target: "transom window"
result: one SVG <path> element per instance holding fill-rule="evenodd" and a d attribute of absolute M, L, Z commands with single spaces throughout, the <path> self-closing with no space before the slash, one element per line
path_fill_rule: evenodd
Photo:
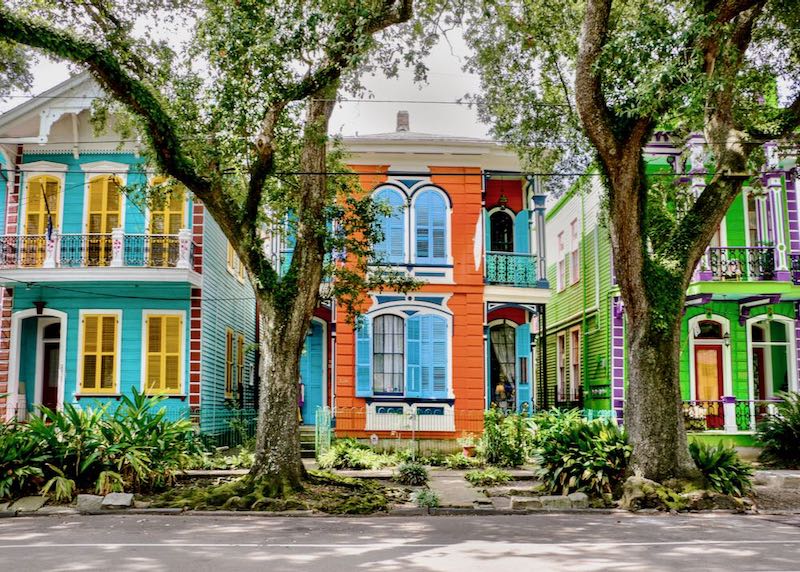
<path fill-rule="evenodd" d="M 723 335 L 722 324 L 716 321 L 708 320 L 703 320 L 698 324 L 699 328 L 695 335 L 695 339 L 722 339 Z"/>

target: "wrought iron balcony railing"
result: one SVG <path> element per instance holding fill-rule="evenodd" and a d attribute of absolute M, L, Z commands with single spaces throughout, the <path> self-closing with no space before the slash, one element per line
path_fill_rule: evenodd
<path fill-rule="evenodd" d="M 193 268 L 194 247 L 189 230 L 183 230 L 175 235 L 125 234 L 120 228 L 108 234 L 53 234 L 49 239 L 42 235 L 0 235 L 0 268 L 71 268 L 94 267 Z"/>
<path fill-rule="evenodd" d="M 708 248 L 705 259 L 701 264 L 701 279 L 717 281 L 759 281 L 775 279 L 775 247 L 737 247 L 717 248 Z"/>
<path fill-rule="evenodd" d="M 790 254 L 790 266 L 793 284 L 800 284 L 800 254 Z"/>
<path fill-rule="evenodd" d="M 509 285 L 524 287 L 536 287 L 538 283 L 537 270 L 537 255 L 499 252 L 486 252 L 486 280 L 488 284 Z"/>

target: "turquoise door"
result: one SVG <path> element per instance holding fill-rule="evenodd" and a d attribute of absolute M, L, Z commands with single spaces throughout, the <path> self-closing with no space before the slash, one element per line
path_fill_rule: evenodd
<path fill-rule="evenodd" d="M 324 343 L 323 328 L 318 322 L 314 321 L 311 326 L 311 334 L 307 336 L 303 353 L 301 357 L 300 366 L 301 383 L 303 384 L 303 393 L 304 401 L 301 409 L 302 421 L 303 425 L 314 425 L 317 406 L 323 406 L 323 394 L 324 372 L 323 351 Z"/>

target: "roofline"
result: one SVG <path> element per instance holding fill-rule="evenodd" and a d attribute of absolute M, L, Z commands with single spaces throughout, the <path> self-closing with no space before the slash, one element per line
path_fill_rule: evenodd
<path fill-rule="evenodd" d="M 2 129 L 23 116 L 41 106 L 49 98 L 57 97 L 70 90 L 92 80 L 91 75 L 85 71 L 63 81 L 55 86 L 37 95 L 0 115 L 0 129 Z"/>

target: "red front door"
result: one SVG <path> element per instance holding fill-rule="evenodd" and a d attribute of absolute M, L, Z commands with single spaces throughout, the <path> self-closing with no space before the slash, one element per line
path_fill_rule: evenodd
<path fill-rule="evenodd" d="M 43 347 L 43 374 L 42 405 L 53 410 L 57 409 L 58 399 L 58 371 L 60 348 L 59 342 L 44 342 Z"/>
<path fill-rule="evenodd" d="M 695 393 L 695 398 L 706 411 L 706 425 L 708 429 L 721 429 L 724 425 L 721 397 L 723 393 L 723 356 L 722 345 L 696 345 L 695 350 L 695 378 L 696 382 Z"/>

